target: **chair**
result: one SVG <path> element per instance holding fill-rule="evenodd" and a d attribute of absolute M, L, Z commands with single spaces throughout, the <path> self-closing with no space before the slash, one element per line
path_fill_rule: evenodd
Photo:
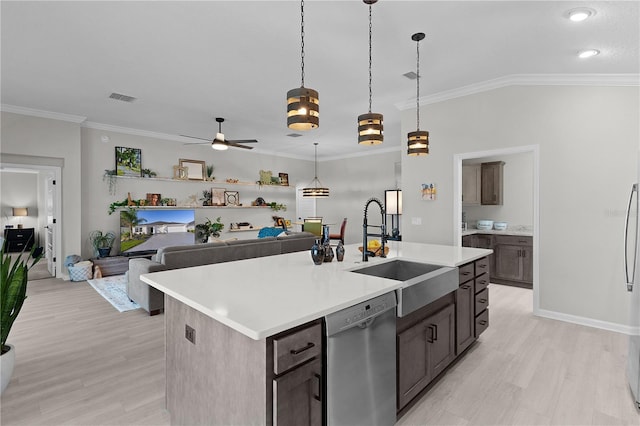
<path fill-rule="evenodd" d="M 305 223 L 308 222 L 322 223 L 322 217 L 307 217 L 309 218 L 305 218 L 304 221 Z"/>
<path fill-rule="evenodd" d="M 306 222 L 305 220 L 305 224 L 304 222 L 302 228 L 303 231 L 312 233 L 317 236 L 320 237 L 322 236 L 322 223 L 320 222 Z"/>
<path fill-rule="evenodd" d="M 347 222 L 347 218 L 344 218 L 341 225 L 339 233 L 332 234 L 331 232 L 329 235 L 329 239 L 332 240 L 340 240 L 344 245 L 344 239 L 346 224 Z"/>

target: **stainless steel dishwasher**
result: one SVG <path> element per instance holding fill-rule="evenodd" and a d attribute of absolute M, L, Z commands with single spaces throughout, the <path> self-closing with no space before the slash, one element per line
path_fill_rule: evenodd
<path fill-rule="evenodd" d="M 396 421 L 396 303 L 395 292 L 391 292 L 329 315 L 325 317 L 326 347 L 326 424 L 330 426 L 362 426 L 393 425 Z"/>

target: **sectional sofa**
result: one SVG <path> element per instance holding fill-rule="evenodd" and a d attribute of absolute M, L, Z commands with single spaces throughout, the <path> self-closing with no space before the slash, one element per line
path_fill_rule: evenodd
<path fill-rule="evenodd" d="M 148 273 L 231 261 L 289 253 L 298 251 L 309 250 L 317 237 L 309 232 L 299 232 L 281 236 L 200 244 L 195 245 L 173 246 L 162 248 L 150 259 L 142 258 L 134 258 L 129 260 L 129 269 L 127 273 L 127 293 L 129 298 L 137 303 L 151 315 L 162 313 L 164 309 L 164 294 L 140 280 L 140 275 Z"/>

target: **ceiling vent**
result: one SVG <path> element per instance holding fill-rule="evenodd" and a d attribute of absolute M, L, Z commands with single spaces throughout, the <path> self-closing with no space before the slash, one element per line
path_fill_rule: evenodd
<path fill-rule="evenodd" d="M 411 71 L 404 74 L 402 75 L 411 80 L 415 80 L 417 78 L 417 74 L 413 71 Z"/>
<path fill-rule="evenodd" d="M 112 99 L 116 100 L 130 103 L 135 101 L 137 99 L 134 97 L 117 93 L 116 94 L 115 92 L 110 94 L 109 98 Z"/>
<path fill-rule="evenodd" d="M 289 133 L 291 134 L 287 134 L 286 136 L 294 138 L 302 136 L 301 134 L 295 133 Z"/>

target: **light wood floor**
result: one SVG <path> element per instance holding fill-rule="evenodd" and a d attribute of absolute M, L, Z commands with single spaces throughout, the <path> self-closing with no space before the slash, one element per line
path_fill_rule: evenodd
<path fill-rule="evenodd" d="M 619 334 L 531 316 L 531 291 L 491 284 L 491 326 L 462 360 L 455 365 L 429 393 L 399 421 L 398 425 L 516 425 L 640 425 L 640 415 L 635 409 L 624 373 L 628 338 Z M 141 310 L 119 313 L 87 284 L 50 279 L 43 279 L 29 283 L 29 296 L 8 340 L 17 347 L 17 364 L 11 384 L 2 396 L 0 415 L 1 425 L 169 425 L 169 415 L 164 409 L 164 315 L 149 317 Z"/>

